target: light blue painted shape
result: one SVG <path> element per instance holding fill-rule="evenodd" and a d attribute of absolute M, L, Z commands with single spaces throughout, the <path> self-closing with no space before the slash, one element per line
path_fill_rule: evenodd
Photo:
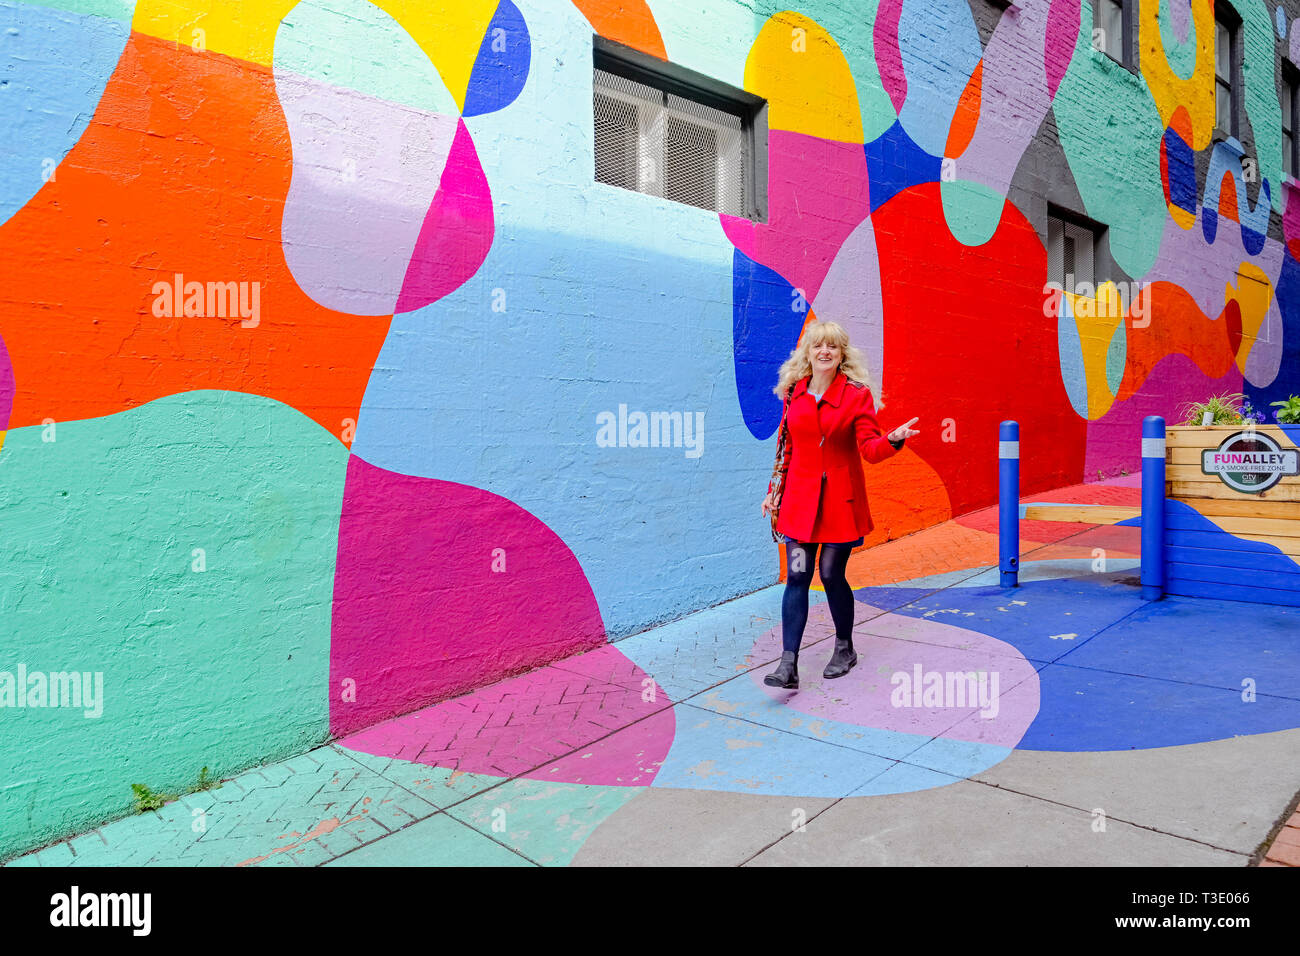
<path fill-rule="evenodd" d="M 1113 395 L 1117 394 L 1125 371 L 1127 352 L 1127 336 L 1125 323 L 1121 321 L 1118 325 L 1113 335 L 1107 351 L 1105 369 L 1108 389 Z"/>
<path fill-rule="evenodd" d="M 1058 322 L 1058 347 L 1061 370 L 1062 381 L 1074 411 L 1082 418 L 1087 418 L 1087 388 L 1085 368 L 1080 337 L 1078 327 L 1067 297 L 1061 295 Z"/>
<path fill-rule="evenodd" d="M 130 31 L 130 20 L 82 13 L 5 0 L 0 1 L 0 89 L 0 225 L 7 221 L 39 191 L 52 174 L 57 179 L 58 165 L 84 133 L 122 53 Z"/>
<path fill-rule="evenodd" d="M 964 0 L 904 0 L 898 27 L 902 63 L 907 82 L 907 96 L 899 116 L 900 123 L 914 142 L 930 155 L 943 156 L 949 131 L 958 101 L 982 55 L 980 38 L 969 4 Z"/>
<path fill-rule="evenodd" d="M 720 715 L 688 704 L 676 707 L 676 739 L 652 785 L 658 788 L 678 788 L 775 795 L 843 798 L 888 769 L 893 762 L 886 759 Z"/>

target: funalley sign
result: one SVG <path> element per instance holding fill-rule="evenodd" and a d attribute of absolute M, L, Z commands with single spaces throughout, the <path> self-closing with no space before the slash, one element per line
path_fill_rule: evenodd
<path fill-rule="evenodd" d="M 1300 463 L 1296 449 L 1282 449 L 1267 433 L 1251 430 L 1245 430 L 1230 435 L 1215 449 L 1203 449 L 1202 454 L 1202 472 L 1217 475 L 1230 489 L 1247 494 L 1258 494 L 1274 486 L 1284 477 L 1300 474 Z"/>

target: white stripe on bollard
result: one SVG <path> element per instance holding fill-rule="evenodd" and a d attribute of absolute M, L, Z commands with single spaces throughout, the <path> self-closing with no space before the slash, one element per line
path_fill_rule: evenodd
<path fill-rule="evenodd" d="M 1160 438 L 1142 437 L 1142 450 L 1141 454 L 1143 458 L 1164 458 L 1166 454 L 1166 438 Z"/>
<path fill-rule="evenodd" d="M 999 459 L 1019 459 L 1019 441 L 1009 441 L 999 440 Z"/>

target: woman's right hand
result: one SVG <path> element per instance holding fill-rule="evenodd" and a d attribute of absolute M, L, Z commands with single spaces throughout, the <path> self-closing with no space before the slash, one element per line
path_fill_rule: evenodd
<path fill-rule="evenodd" d="M 773 506 L 772 495 L 769 493 L 763 500 L 761 507 L 761 512 L 764 516 L 768 516 L 773 510 Z"/>

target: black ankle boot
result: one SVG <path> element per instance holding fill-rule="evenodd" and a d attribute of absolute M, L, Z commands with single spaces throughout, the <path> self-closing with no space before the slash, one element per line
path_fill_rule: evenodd
<path fill-rule="evenodd" d="M 858 659 L 851 640 L 841 640 L 837 638 L 835 642 L 835 649 L 824 671 L 823 677 L 830 680 L 846 675 L 856 664 Z"/>
<path fill-rule="evenodd" d="M 789 689 L 797 689 L 799 685 L 797 666 L 797 652 L 784 651 L 780 662 L 774 672 L 765 676 L 764 683 L 769 686 L 779 687 Z"/>

